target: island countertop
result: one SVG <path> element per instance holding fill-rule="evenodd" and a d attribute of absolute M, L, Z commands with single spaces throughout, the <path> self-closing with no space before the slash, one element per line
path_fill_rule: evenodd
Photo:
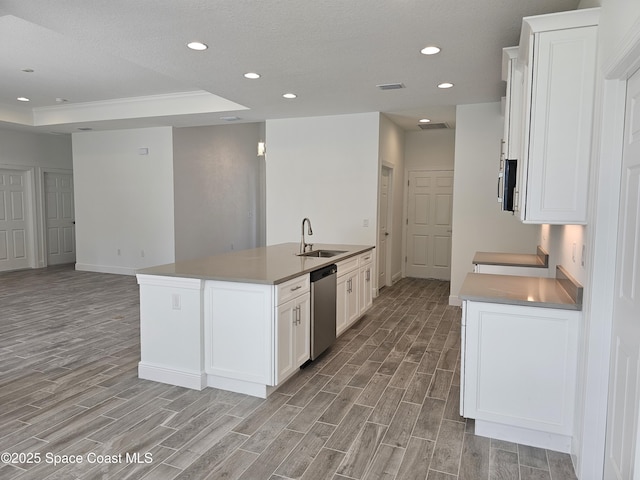
<path fill-rule="evenodd" d="M 503 275 L 472 273 L 467 274 L 460 291 L 459 297 L 464 300 L 483 302 L 574 310 L 582 310 L 582 286 L 575 281 L 562 267 L 558 265 L 557 269 L 556 278 Z"/>
<path fill-rule="evenodd" d="M 331 257 L 308 257 L 296 255 L 299 251 L 299 243 L 286 243 L 252 249 L 233 251 L 223 254 L 151 267 L 138 270 L 136 274 L 190 278 L 236 282 L 263 284 L 278 284 L 304 274 L 357 255 L 373 249 L 374 246 L 337 244 L 313 244 L 313 250 L 336 250 L 345 252 Z"/>
<path fill-rule="evenodd" d="M 507 253 L 497 252 L 476 252 L 472 262 L 474 264 L 508 266 L 519 267 L 548 268 L 548 253 L 538 246 L 536 254 Z"/>

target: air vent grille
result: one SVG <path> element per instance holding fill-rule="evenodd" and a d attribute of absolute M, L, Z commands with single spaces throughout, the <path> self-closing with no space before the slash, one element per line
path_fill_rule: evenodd
<path fill-rule="evenodd" d="M 393 90 L 405 88 L 405 85 L 401 83 L 391 83 L 387 84 L 381 84 L 375 86 L 381 90 Z"/>
<path fill-rule="evenodd" d="M 441 122 L 443 123 L 426 123 L 418 124 L 418 127 L 423 130 L 428 130 L 445 129 L 449 129 L 450 127 L 447 123 Z"/>

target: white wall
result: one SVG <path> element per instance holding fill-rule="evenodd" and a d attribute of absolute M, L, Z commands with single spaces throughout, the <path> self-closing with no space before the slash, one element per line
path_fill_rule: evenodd
<path fill-rule="evenodd" d="M 260 134 L 260 123 L 182 128 L 176 128 L 173 132 L 174 165 L 175 255 L 176 261 L 204 257 L 229 251 L 256 248 L 259 240 L 258 219 L 263 216 L 259 211 L 265 207 L 260 204 L 260 165 L 264 160 L 257 157 L 257 145 Z"/>
<path fill-rule="evenodd" d="M 7 164 L 34 167 L 45 167 L 61 169 L 72 169 L 71 136 L 35 133 L 9 130 L 0 130 L 0 164 Z"/>
<path fill-rule="evenodd" d="M 539 226 L 522 224 L 516 217 L 507 212 L 502 212 L 496 199 L 497 174 L 499 167 L 499 151 L 503 130 L 503 120 L 500 103 L 489 103 L 458 106 L 456 116 L 454 191 L 453 206 L 452 267 L 450 301 L 456 305 L 459 301 L 457 296 L 466 274 L 472 271 L 472 260 L 476 251 L 511 252 L 516 253 L 535 253 L 539 237 Z"/>
<path fill-rule="evenodd" d="M 402 277 L 403 240 L 402 235 L 403 230 L 404 180 L 404 139 L 404 131 L 384 115 L 380 115 L 380 145 L 379 150 L 381 166 L 393 167 L 391 191 L 392 205 L 388 220 L 388 237 L 390 258 L 387 262 L 390 266 L 391 278 L 395 281 Z"/>
<path fill-rule="evenodd" d="M 75 186 L 77 269 L 104 272 L 133 274 L 137 268 L 174 262 L 173 152 L 171 127 L 111 131 L 73 133 L 73 165 Z M 139 155 L 139 148 L 148 148 L 148 155 Z"/>
<path fill-rule="evenodd" d="M 405 169 L 408 171 L 414 170 L 429 169 L 454 170 L 455 138 L 455 129 L 443 129 L 440 130 L 409 131 L 405 133 Z"/>
<path fill-rule="evenodd" d="M 309 217 L 312 223 L 314 235 L 308 240 L 312 243 L 338 243 L 376 245 L 379 128 L 379 113 L 360 114 L 290 119 L 268 120 L 266 124 L 266 240 L 267 245 L 300 241 L 302 218 Z M 363 227 L 363 220 L 368 220 L 368 227 Z"/>
<path fill-rule="evenodd" d="M 561 265 L 579 282 L 584 286 L 587 279 L 586 268 L 582 265 L 583 245 L 586 256 L 586 227 L 582 225 L 542 225 L 540 229 L 540 236 L 539 243 L 549 254 L 549 267 L 551 275 L 555 275 L 555 269 L 557 265 Z"/>

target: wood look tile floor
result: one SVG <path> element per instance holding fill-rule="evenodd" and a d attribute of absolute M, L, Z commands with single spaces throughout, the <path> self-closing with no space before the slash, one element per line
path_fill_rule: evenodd
<path fill-rule="evenodd" d="M 476 480 L 480 479 L 563 480 L 575 479 L 568 455 L 475 436 L 472 422 L 459 417 L 459 308 L 448 306 L 449 283 L 431 280 L 404 279 L 382 291 L 368 314 L 337 340 L 331 350 L 297 374 L 266 400 L 213 389 L 198 391 L 137 379 L 140 343 L 138 289 L 135 277 L 79 272 L 64 266 L 0 274 L 0 451 L 13 454 L 0 465 L 0 479 L 217 479 L 268 480 L 299 479 Z"/>

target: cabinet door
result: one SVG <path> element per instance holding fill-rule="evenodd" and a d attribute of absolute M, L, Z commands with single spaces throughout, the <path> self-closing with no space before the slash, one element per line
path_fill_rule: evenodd
<path fill-rule="evenodd" d="M 336 316 L 336 335 L 340 335 L 347 327 L 347 274 L 337 278 L 337 286 L 336 309 L 337 309 Z"/>
<path fill-rule="evenodd" d="M 360 276 L 358 270 L 347 275 L 346 296 L 346 325 L 347 327 L 357 320 L 360 314 L 359 291 L 360 290 L 359 283 Z"/>
<path fill-rule="evenodd" d="M 295 363 L 295 354 L 294 347 L 296 339 L 296 319 L 297 307 L 296 300 L 293 299 L 277 307 L 277 323 L 276 344 L 275 348 L 276 354 L 276 384 L 290 375 L 298 367 Z"/>
<path fill-rule="evenodd" d="M 464 316 L 467 325 L 463 325 L 464 350 L 464 365 L 461 371 L 463 378 L 463 408 L 465 417 L 551 433 L 568 435 L 572 433 L 573 414 L 576 383 L 577 351 L 577 339 L 579 312 L 547 308 L 506 305 L 466 301 Z"/>
<path fill-rule="evenodd" d="M 372 273 L 371 264 L 368 264 L 360 269 L 360 314 L 362 314 L 369 309 L 372 304 Z"/>
<path fill-rule="evenodd" d="M 297 314 L 297 319 L 294 330 L 295 343 L 294 347 L 295 369 L 310 359 L 310 342 L 311 338 L 310 323 L 310 294 L 306 293 L 295 300 L 296 305 L 295 308 L 297 312 L 294 311 L 294 320 Z"/>
<path fill-rule="evenodd" d="M 586 223 L 586 217 L 592 116 L 594 99 L 596 42 L 596 26 L 537 32 L 534 38 L 535 52 L 532 64 L 532 83 L 526 199 L 524 222 L 565 224 L 570 223 Z"/>

